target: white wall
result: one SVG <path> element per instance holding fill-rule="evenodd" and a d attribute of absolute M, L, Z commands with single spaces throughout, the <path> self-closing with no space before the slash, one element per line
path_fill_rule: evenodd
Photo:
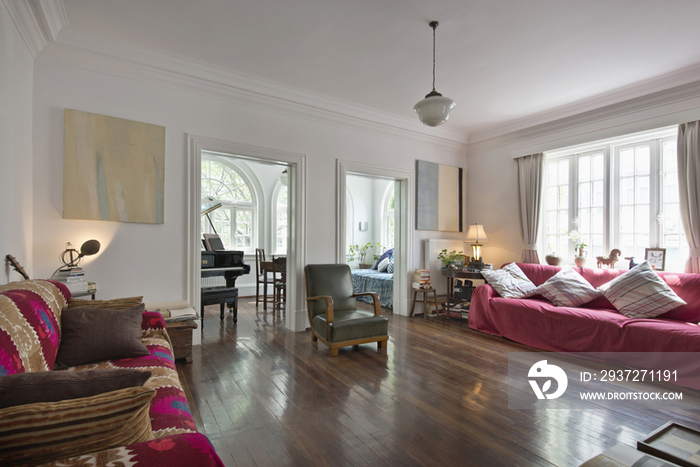
<path fill-rule="evenodd" d="M 335 175 L 337 158 L 413 171 L 417 159 L 465 167 L 465 155 L 459 150 L 452 151 L 391 137 L 347 129 L 336 123 L 325 124 L 275 111 L 237 104 L 230 100 L 218 99 L 42 60 L 36 60 L 34 72 L 34 265 L 38 276 L 46 276 L 59 266 L 56 258 L 67 240 L 79 245 L 88 238 L 96 238 L 104 244 L 103 251 L 83 263 L 87 276 L 98 283 L 100 299 L 128 295 L 144 295 L 147 302 L 186 299 L 187 169 L 187 133 L 230 141 L 283 150 L 307 155 L 307 263 L 333 262 L 335 257 Z M 61 219 L 63 142 L 63 108 L 68 108 L 166 126 L 165 201 L 165 225 L 156 225 L 67 220 Z M 424 238 L 449 237 L 456 238 L 464 234 L 442 234 L 437 232 L 417 231 L 414 236 L 413 269 L 421 265 L 420 240 Z"/>
<path fill-rule="evenodd" d="M 518 186 L 516 157 L 627 134 L 700 119 L 700 98 L 693 90 L 685 99 L 669 98 L 667 103 L 658 104 L 659 95 L 619 104 L 619 111 L 613 106 L 571 118 L 542 125 L 517 133 L 511 133 L 495 139 L 471 145 L 468 150 L 467 199 L 467 222 L 483 224 L 490 241 L 482 249 L 483 260 L 499 267 L 505 263 L 521 260 L 524 245 L 521 238 L 518 202 Z M 544 264 L 544 253 L 539 251 L 540 259 Z"/>
<path fill-rule="evenodd" d="M 32 91 L 33 59 L 4 5 L 0 5 L 0 252 L 3 264 L 5 255 L 12 254 L 32 277 L 32 163 Z M 5 268 L 0 276 L 0 284 L 21 279 L 18 273 Z"/>

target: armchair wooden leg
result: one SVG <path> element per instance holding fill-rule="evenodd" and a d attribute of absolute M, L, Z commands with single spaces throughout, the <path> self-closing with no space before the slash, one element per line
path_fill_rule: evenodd
<path fill-rule="evenodd" d="M 338 356 L 339 350 L 338 348 L 329 348 L 329 355 L 332 357 Z"/>
<path fill-rule="evenodd" d="M 382 349 L 382 348 L 386 347 L 386 341 L 378 341 L 377 343 L 378 349 Z"/>
<path fill-rule="evenodd" d="M 318 340 L 317 336 L 312 332 L 312 342 L 317 342 Z"/>

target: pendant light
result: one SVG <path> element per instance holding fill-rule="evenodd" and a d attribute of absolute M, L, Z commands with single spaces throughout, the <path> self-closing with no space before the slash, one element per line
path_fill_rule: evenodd
<path fill-rule="evenodd" d="M 452 99 L 445 97 L 435 89 L 435 32 L 438 25 L 438 21 L 433 21 L 428 24 L 433 30 L 433 90 L 414 106 L 414 110 L 423 124 L 433 127 L 439 126 L 448 120 L 450 111 L 454 108 L 456 104 Z"/>

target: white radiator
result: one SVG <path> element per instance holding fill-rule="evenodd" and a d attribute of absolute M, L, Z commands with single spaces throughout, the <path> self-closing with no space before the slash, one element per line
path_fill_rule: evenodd
<path fill-rule="evenodd" d="M 437 259 L 439 253 L 444 249 L 451 251 L 464 252 L 466 246 L 464 242 L 460 240 L 450 239 L 426 239 L 424 242 L 424 248 L 423 269 L 430 269 L 431 286 L 435 288 L 438 294 L 447 294 L 447 285 L 446 278 L 442 275 L 440 271 L 443 265 L 441 261 Z"/>
<path fill-rule="evenodd" d="M 212 277 L 207 277 L 201 278 L 201 288 L 210 287 L 214 287 L 225 286 L 226 284 L 225 278 L 222 276 L 216 276 Z"/>

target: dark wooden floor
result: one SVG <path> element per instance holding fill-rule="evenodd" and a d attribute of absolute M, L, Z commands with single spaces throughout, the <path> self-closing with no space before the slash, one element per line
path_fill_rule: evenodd
<path fill-rule="evenodd" d="M 619 442 L 635 446 L 636 441 L 671 419 L 700 430 L 700 412 L 693 410 L 669 412 L 644 408 L 637 410 L 557 410 L 527 411 L 507 409 L 507 354 L 511 351 L 533 351 L 528 347 L 473 331 L 462 321 L 433 318 L 424 323 L 421 316 L 408 318 L 385 313 L 390 319 L 390 337 L 387 349 L 378 352 L 375 343 L 341 349 L 339 357 L 329 358 L 326 346 L 311 343 L 310 331 L 295 333 L 285 329 L 278 318 L 255 308 L 254 300 L 241 298 L 238 323 L 234 325 L 230 313 L 223 322 L 219 321 L 218 306 L 207 307 L 201 347 L 194 347 L 194 362 L 177 364 L 199 430 L 208 435 L 226 466 L 473 466 L 576 466 Z"/>

